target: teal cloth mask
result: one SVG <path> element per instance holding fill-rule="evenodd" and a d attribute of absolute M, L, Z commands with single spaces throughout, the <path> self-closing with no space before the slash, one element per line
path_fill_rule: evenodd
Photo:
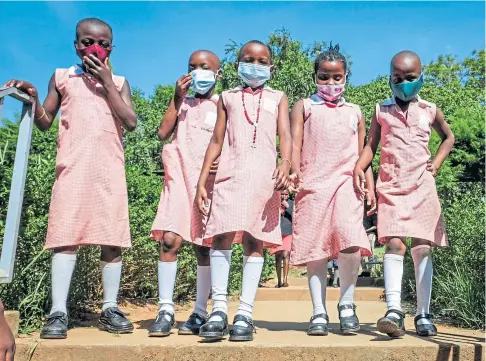
<path fill-rule="evenodd" d="M 422 74 L 416 81 L 410 82 L 393 83 L 390 78 L 390 86 L 395 96 L 401 100 L 405 102 L 411 101 L 418 94 L 424 83 Z"/>
<path fill-rule="evenodd" d="M 216 75 L 213 71 L 209 70 L 201 69 L 196 69 L 190 73 L 192 77 L 192 81 L 190 87 L 190 89 L 201 95 L 207 94 L 214 86 L 216 82 Z"/>

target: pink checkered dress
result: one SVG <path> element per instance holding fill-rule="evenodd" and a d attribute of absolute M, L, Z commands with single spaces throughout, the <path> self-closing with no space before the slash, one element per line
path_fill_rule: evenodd
<path fill-rule="evenodd" d="M 86 245 L 100 245 L 122 247 L 131 247 L 128 212 L 128 202 L 124 162 L 124 151 L 122 143 L 122 128 L 112 113 L 103 87 L 86 76 L 80 67 L 76 66 L 69 69 L 57 69 L 55 73 L 56 88 L 62 96 L 56 163 L 56 179 L 53 187 L 50 208 L 46 243 L 45 248 L 53 248 Z M 113 76 L 115 85 L 120 92 L 125 81 L 123 77 Z"/>
<path fill-rule="evenodd" d="M 304 129 L 300 168 L 303 182 L 301 190 L 296 196 L 295 201 L 291 263 L 295 265 L 304 265 L 309 262 L 326 258 L 335 259 L 341 251 L 351 247 L 360 247 L 362 256 L 371 256 L 369 243 L 362 223 L 364 207 L 360 194 L 355 190 L 353 183 L 353 170 L 359 155 L 358 129 L 361 113 L 360 106 L 342 101 L 337 105 L 322 101 L 316 94 L 309 99 L 304 99 Z"/>
<path fill-rule="evenodd" d="M 379 178 L 377 183 L 378 203 L 378 235 L 381 243 L 385 242 L 385 237 L 411 237 L 418 238 L 432 242 L 437 246 L 447 246 L 447 238 L 441 215 L 441 208 L 433 176 L 426 168 L 427 162 L 431 156 L 428 146 L 431 133 L 431 126 L 436 116 L 436 105 L 417 98 L 409 104 L 408 112 L 404 113 L 392 98 L 381 104 L 377 104 L 376 109 L 377 120 L 381 127 L 381 155 L 379 173 Z"/>
<path fill-rule="evenodd" d="M 199 212 L 195 200 L 197 183 L 203 163 L 205 154 L 213 132 L 217 116 L 217 103 L 219 98 L 216 94 L 210 99 L 204 99 L 189 97 L 184 100 L 179 113 L 176 130 L 172 142 L 164 146 L 162 153 L 162 160 L 165 172 L 164 187 L 152 229 L 151 237 L 160 241 L 165 230 L 178 234 L 185 240 L 203 246 L 203 237 L 205 229 L 206 219 Z M 211 199 L 215 176 L 210 175 L 206 184 L 209 199 Z"/>
<path fill-rule="evenodd" d="M 277 163 L 276 143 L 278 108 L 283 92 L 264 87 L 261 103 L 260 117 L 258 125 L 255 146 L 253 146 L 253 134 L 254 128 L 245 118 L 241 96 L 244 90 L 246 108 L 250 119 L 256 120 L 259 97 L 259 92 L 253 94 L 249 88 L 243 90 L 239 88 L 223 92 L 222 96 L 227 115 L 227 128 L 225 137 L 228 141 L 228 147 L 223 149 L 214 188 L 213 201 L 206 230 L 205 239 L 228 232 L 238 232 L 234 242 L 241 241 L 241 232 L 247 232 L 255 238 L 263 241 L 269 245 L 282 243 L 280 227 L 280 193 L 274 190 L 275 181 L 272 177 Z"/>

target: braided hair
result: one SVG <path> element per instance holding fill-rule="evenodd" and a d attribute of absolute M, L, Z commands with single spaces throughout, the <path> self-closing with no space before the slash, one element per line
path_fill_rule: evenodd
<path fill-rule="evenodd" d="M 344 55 L 339 52 L 340 48 L 338 43 L 333 48 L 332 42 L 331 42 L 328 49 L 321 53 L 316 57 L 314 65 L 315 72 L 316 74 L 319 68 L 319 64 L 323 61 L 333 62 L 338 61 L 342 62 L 343 64 L 344 69 L 345 73 L 347 72 L 348 64 L 346 59 Z"/>

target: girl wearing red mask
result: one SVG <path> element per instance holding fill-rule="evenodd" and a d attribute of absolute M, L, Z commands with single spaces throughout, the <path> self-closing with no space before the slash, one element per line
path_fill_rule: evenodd
<path fill-rule="evenodd" d="M 133 325 L 117 307 L 117 297 L 121 275 L 121 247 L 131 247 L 128 214 L 128 202 L 124 163 L 124 152 L 122 142 L 123 129 L 130 131 L 135 129 L 137 121 L 130 97 L 130 87 L 124 77 L 113 75 L 108 64 L 108 57 L 112 49 L 112 28 L 100 19 L 89 18 L 80 21 L 76 28 L 75 48 L 82 62 L 67 69 L 58 69 L 50 79 L 47 97 L 41 107 L 36 87 L 26 81 L 10 80 L 5 86 L 14 86 L 28 93 L 36 99 L 35 110 L 35 124 L 42 130 L 49 130 L 60 108 L 58 147 L 56 163 L 56 179 L 53 187 L 45 249 L 53 249 L 52 268 L 52 308 L 40 338 L 58 339 L 66 338 L 68 321 L 66 305 L 71 278 L 76 261 L 77 247 L 85 245 L 101 245 L 101 264 L 104 302 L 99 324 L 101 330 L 118 333 L 132 333 Z"/>
<path fill-rule="evenodd" d="M 366 128 L 364 119 L 359 106 L 346 102 L 342 95 L 346 84 L 347 64 L 345 57 L 339 53 L 339 46 L 331 47 L 318 56 L 315 62 L 315 80 L 317 91 L 310 99 L 304 99 L 297 102 L 291 112 L 291 126 L 293 145 L 291 178 L 297 191 L 295 203 L 291 265 L 306 265 L 313 304 L 313 312 L 308 331 L 308 335 L 327 335 L 329 320 L 325 305 L 327 264 L 329 260 L 338 259 L 340 274 L 340 300 L 338 306 L 341 331 L 346 334 L 359 331 L 359 321 L 355 313 L 354 296 L 355 285 L 357 280 L 361 257 L 370 255 L 369 243 L 362 223 L 364 206 L 362 195 L 353 187 L 353 169 L 365 142 Z M 373 177 L 370 170 L 368 176 L 368 202 L 371 206 L 370 213 L 374 211 L 375 206 Z"/>

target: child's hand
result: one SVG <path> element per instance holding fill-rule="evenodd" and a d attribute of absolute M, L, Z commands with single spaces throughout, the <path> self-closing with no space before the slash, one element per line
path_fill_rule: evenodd
<path fill-rule="evenodd" d="M 438 170 L 438 168 L 432 160 L 428 160 L 427 165 L 427 171 L 431 172 L 434 178 L 435 177 L 436 177 Z"/>
<path fill-rule="evenodd" d="M 274 189 L 278 191 L 280 191 L 288 188 L 289 180 L 288 180 L 290 168 L 288 162 L 282 162 L 275 170 L 272 179 L 275 179 L 275 185 Z"/>
<path fill-rule="evenodd" d="M 368 210 L 366 214 L 369 216 L 373 215 L 376 211 L 377 207 L 376 197 L 374 192 L 369 192 L 366 194 Z"/>
<path fill-rule="evenodd" d="M 363 170 L 356 166 L 353 171 L 354 183 L 355 188 L 359 191 L 362 196 L 366 195 L 368 191 L 366 188 L 366 182 L 365 173 Z"/>
<path fill-rule="evenodd" d="M 175 94 L 175 98 L 176 97 L 180 99 L 184 99 L 187 95 L 188 90 L 192 81 L 192 75 L 188 74 L 187 74 L 183 76 L 176 82 Z"/>
<path fill-rule="evenodd" d="M 19 80 L 13 79 L 3 85 L 1 88 L 12 87 L 14 87 L 27 93 L 31 96 L 33 97 L 37 97 L 38 96 L 38 92 L 37 90 L 31 83 Z"/>
<path fill-rule="evenodd" d="M 0 300 L 0 361 L 13 361 L 16 347 L 15 344 L 15 340 L 13 335 L 9 327 L 6 322 L 4 315 L 3 306 Z"/>
<path fill-rule="evenodd" d="M 289 192 L 296 193 L 297 193 L 300 191 L 300 187 L 302 183 L 302 178 L 300 172 L 296 173 L 294 173 L 290 174 L 289 178 L 289 186 L 288 188 Z"/>
<path fill-rule="evenodd" d="M 106 58 L 104 65 L 95 55 L 89 54 L 91 55 L 83 57 L 83 61 L 87 72 L 95 77 L 102 85 L 106 85 L 112 83 L 113 83 L 112 73 L 110 68 L 108 64 L 108 58 Z"/>
<path fill-rule="evenodd" d="M 208 216 L 209 212 L 209 201 L 207 196 L 207 192 L 204 186 L 198 186 L 196 196 L 196 200 L 198 208 L 200 213 L 206 216 Z"/>
<path fill-rule="evenodd" d="M 216 174 L 219 166 L 219 157 L 216 161 L 215 160 L 211 166 L 210 171 L 209 173 L 212 174 Z"/>

